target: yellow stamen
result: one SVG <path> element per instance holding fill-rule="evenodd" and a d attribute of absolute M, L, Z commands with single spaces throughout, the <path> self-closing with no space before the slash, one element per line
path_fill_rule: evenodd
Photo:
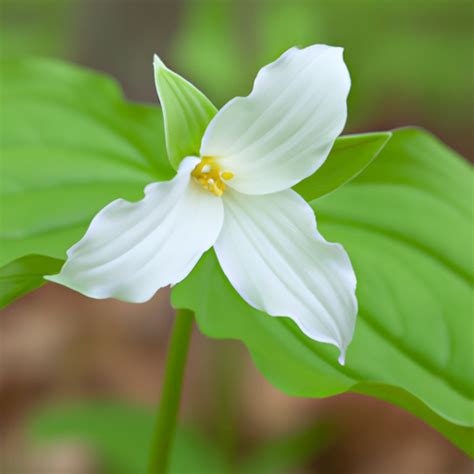
<path fill-rule="evenodd" d="M 194 169 L 191 174 L 195 181 L 199 183 L 206 190 L 219 197 L 223 195 L 226 185 L 223 180 L 229 180 L 233 178 L 233 173 L 229 171 L 221 171 L 219 166 L 213 157 L 203 157 Z"/>
<path fill-rule="evenodd" d="M 226 180 L 229 180 L 233 178 L 234 174 L 232 172 L 228 171 L 224 171 L 221 173 L 221 177 Z"/>

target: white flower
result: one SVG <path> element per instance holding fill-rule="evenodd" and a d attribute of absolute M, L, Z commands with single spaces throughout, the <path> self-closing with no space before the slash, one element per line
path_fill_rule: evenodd
<path fill-rule="evenodd" d="M 235 98 L 225 105 L 211 121 L 202 139 L 200 157 L 185 157 L 172 181 L 153 183 L 146 187 L 144 200 L 134 203 L 118 199 L 96 214 L 84 237 L 67 252 L 67 260 L 60 273 L 47 278 L 94 298 L 112 297 L 131 302 L 143 302 L 151 298 L 159 288 L 178 283 L 188 275 L 206 250 L 213 246 L 223 271 L 235 289 L 248 304 L 273 316 L 291 317 L 305 334 L 315 340 L 336 345 L 340 350 L 342 364 L 354 330 L 357 307 L 355 292 L 356 280 L 349 258 L 341 245 L 327 242 L 318 232 L 312 208 L 290 187 L 312 174 L 323 164 L 336 138 L 343 129 L 347 114 L 346 100 L 350 87 L 350 78 L 342 57 L 342 49 L 323 45 L 316 45 L 303 49 L 292 48 L 275 61 L 259 71 L 250 96 Z M 158 59 L 154 67 L 164 67 Z"/>

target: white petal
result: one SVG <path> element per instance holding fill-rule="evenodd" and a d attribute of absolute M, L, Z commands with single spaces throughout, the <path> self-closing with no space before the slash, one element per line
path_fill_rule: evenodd
<path fill-rule="evenodd" d="M 199 160 L 195 158 L 186 158 L 182 163 L 175 178 L 167 182 L 153 183 L 145 188 L 145 198 L 138 202 L 132 203 L 119 199 L 108 205 L 96 215 L 84 237 L 68 251 L 68 258 L 59 275 L 44 277 L 94 298 L 112 297 L 131 302 L 142 302 L 150 299 L 159 288 L 179 282 L 188 275 L 203 253 L 214 244 L 222 226 L 223 218 L 223 207 L 221 199 L 201 189 L 190 177 L 190 173 Z"/>
<path fill-rule="evenodd" d="M 346 100 L 350 87 L 350 76 L 342 58 L 343 49 L 324 45 L 315 45 L 304 49 L 291 48 L 274 62 L 261 69 L 256 78 L 252 92 L 246 97 L 237 97 L 225 105 L 210 122 L 201 143 L 201 156 L 212 156 L 220 159 L 222 169 L 231 171 L 235 176 L 227 184 L 240 192 L 250 194 L 265 194 L 289 188 L 315 171 L 323 164 L 337 136 L 342 132 L 347 116 Z"/>
<path fill-rule="evenodd" d="M 356 280 L 349 258 L 341 245 L 326 242 L 317 230 L 313 210 L 296 192 L 289 190 L 262 196 L 248 196 L 229 189 L 224 195 L 224 225 L 215 246 L 218 259 L 224 272 L 233 286 L 249 304 L 274 316 L 286 316 L 292 318 L 305 334 L 315 340 L 334 344 L 341 350 L 340 362 L 344 363 L 345 351 L 353 335 L 357 310 L 357 302 L 355 294 Z"/>

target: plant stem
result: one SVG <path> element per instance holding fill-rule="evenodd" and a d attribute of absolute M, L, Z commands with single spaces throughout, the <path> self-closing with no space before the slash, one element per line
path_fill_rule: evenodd
<path fill-rule="evenodd" d="M 176 424 L 180 401 L 183 378 L 193 323 L 193 313 L 186 310 L 177 310 L 174 325 L 169 345 L 161 397 L 155 425 L 149 463 L 149 474 L 166 474 L 168 469 L 169 461 L 176 428 Z"/>

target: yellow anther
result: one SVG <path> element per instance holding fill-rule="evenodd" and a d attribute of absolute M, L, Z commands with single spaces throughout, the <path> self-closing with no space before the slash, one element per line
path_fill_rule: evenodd
<path fill-rule="evenodd" d="M 224 171 L 221 173 L 221 177 L 226 180 L 229 180 L 233 178 L 234 174 L 232 172 L 228 171 Z"/>
<path fill-rule="evenodd" d="M 232 172 L 228 171 L 221 172 L 219 166 L 213 157 L 203 157 L 194 169 L 191 174 L 195 181 L 199 183 L 203 188 L 217 196 L 222 196 L 226 187 L 223 179 L 228 180 L 232 179 L 234 175 Z"/>

